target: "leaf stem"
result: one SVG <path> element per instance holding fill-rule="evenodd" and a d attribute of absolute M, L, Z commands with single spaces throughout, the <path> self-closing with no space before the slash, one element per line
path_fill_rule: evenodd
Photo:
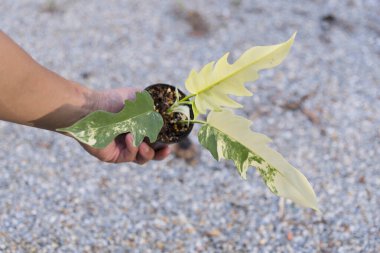
<path fill-rule="evenodd" d="M 185 124 L 191 123 L 206 124 L 208 123 L 206 121 L 198 120 L 188 120 L 190 121 L 185 120 L 181 120 L 177 122 L 182 123 L 187 123 Z"/>
<path fill-rule="evenodd" d="M 178 105 L 184 104 L 191 105 L 192 105 L 192 102 L 190 101 L 184 101 L 180 100 L 178 103 Z"/>
<path fill-rule="evenodd" d="M 184 98 L 179 101 L 180 102 L 184 102 L 186 100 L 190 99 L 192 97 L 196 96 L 196 94 L 191 94 L 184 97 Z"/>

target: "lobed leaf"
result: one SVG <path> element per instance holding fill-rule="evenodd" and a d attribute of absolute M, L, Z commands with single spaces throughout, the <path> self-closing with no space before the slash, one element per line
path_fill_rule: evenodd
<path fill-rule="evenodd" d="M 57 129 L 58 131 L 70 133 L 75 138 L 84 143 L 97 148 L 103 148 L 113 141 L 116 136 L 123 133 L 131 132 L 134 137 L 134 145 L 136 146 L 140 145 L 146 135 L 152 143 L 156 140 L 158 135 L 163 125 L 163 120 L 160 114 L 154 111 L 154 105 L 153 100 L 147 91 L 145 91 L 136 93 L 136 99 L 133 101 L 126 100 L 124 107 L 119 113 L 113 113 L 102 111 L 96 111 L 88 115 L 71 126 L 66 128 Z"/>
<path fill-rule="evenodd" d="M 245 118 L 235 115 L 231 111 L 225 110 L 218 112 L 210 112 L 206 124 L 201 127 L 198 136 L 199 141 L 205 148 L 209 150 L 215 159 L 219 161 L 223 158 L 233 160 L 241 176 L 245 179 L 247 170 L 249 166 L 255 166 L 258 170 L 268 188 L 277 195 L 290 199 L 304 207 L 309 207 L 318 210 L 316 196 L 310 184 L 304 175 L 286 161 L 282 155 L 267 146 L 271 139 L 262 134 L 253 132 L 250 129 L 251 122 Z"/>
<path fill-rule="evenodd" d="M 296 34 L 294 33 L 288 41 L 280 44 L 269 46 L 262 46 L 254 47 L 248 50 L 233 64 L 228 63 L 228 57 L 229 53 L 227 53 L 216 62 L 211 62 L 203 67 L 199 73 L 193 70 L 190 73 L 186 81 L 186 88 L 190 93 L 195 94 L 195 104 L 200 114 L 205 114 L 208 109 L 213 110 L 219 110 L 223 107 L 238 108 L 242 106 L 229 97 L 229 95 L 242 96 L 250 96 L 253 94 L 243 85 L 247 82 L 256 80 L 259 76 L 258 71 L 265 69 L 272 68 L 280 64 L 287 55 L 294 40 Z"/>

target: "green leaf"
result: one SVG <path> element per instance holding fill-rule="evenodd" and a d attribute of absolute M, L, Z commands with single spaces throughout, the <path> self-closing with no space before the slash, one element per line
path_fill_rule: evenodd
<path fill-rule="evenodd" d="M 160 114 L 154 111 L 154 105 L 153 100 L 147 91 L 136 93 L 136 99 L 133 101 L 126 100 L 124 107 L 119 113 L 113 113 L 102 111 L 96 111 L 88 115 L 71 126 L 66 128 L 57 129 L 58 131 L 70 133 L 75 138 L 84 143 L 97 148 L 103 148 L 113 141 L 115 137 L 120 134 L 130 132 L 133 134 L 134 144 L 136 146 L 140 145 L 146 135 L 149 138 L 150 142 L 156 141 L 158 135 L 163 125 L 163 120 Z"/>
<path fill-rule="evenodd" d="M 186 88 L 190 93 L 195 94 L 195 104 L 200 114 L 205 114 L 207 109 L 214 110 L 219 110 L 223 107 L 238 108 L 242 106 L 227 95 L 244 96 L 252 96 L 251 92 L 245 88 L 244 83 L 251 81 L 255 81 L 259 76 L 258 71 L 265 69 L 272 68 L 280 64 L 287 55 L 294 40 L 296 34 L 294 33 L 288 41 L 277 45 L 254 47 L 248 50 L 233 64 L 229 64 L 227 60 L 229 53 L 226 54 L 216 62 L 211 62 L 203 67 L 203 69 L 198 73 L 192 69 L 186 81 Z"/>
<path fill-rule="evenodd" d="M 205 148 L 209 150 L 215 159 L 219 161 L 223 158 L 233 160 L 241 176 L 245 179 L 247 170 L 249 166 L 253 166 L 257 168 L 265 183 L 271 191 L 277 195 L 290 199 L 304 207 L 309 207 L 318 210 L 317 202 L 315 194 L 310 184 L 304 175 L 291 165 L 277 152 L 266 146 L 271 140 L 264 135 L 250 131 L 251 122 L 244 118 L 233 114 L 231 111 L 224 110 L 220 112 L 211 112 L 207 119 L 207 124 L 203 125 L 200 130 L 198 136 L 199 141 Z"/>

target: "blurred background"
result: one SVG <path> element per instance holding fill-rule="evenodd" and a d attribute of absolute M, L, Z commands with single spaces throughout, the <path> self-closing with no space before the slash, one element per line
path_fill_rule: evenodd
<path fill-rule="evenodd" d="M 215 162 L 207 150 L 200 150 L 197 143 L 186 160 L 176 151 L 164 162 L 153 162 L 145 166 L 130 164 L 113 165 L 102 163 L 85 153 L 75 141 L 57 134 L 0 121 L 0 252 L 380 252 L 380 167 L 380 0 L 358 0 L 289 0 L 255 1 L 243 0 L 193 1 L 167 0 L 163 1 L 113 0 L 108 1 L 80 0 L 0 0 L 0 28 L 18 43 L 41 64 L 65 77 L 95 89 L 106 89 L 127 86 L 144 87 L 157 82 L 169 83 L 183 88 L 188 72 L 222 56 L 226 52 L 231 52 L 230 63 L 251 46 L 276 44 L 287 40 L 294 31 L 299 32 L 288 58 L 275 69 L 263 71 L 259 80 L 246 86 L 256 93 L 251 98 L 239 100 L 246 107 L 238 112 L 254 121 L 252 129 L 273 138 L 273 147 L 304 173 L 315 189 L 323 215 L 301 208 L 270 193 L 255 170 L 251 169 L 247 181 L 241 180 L 231 162 Z M 190 138 L 196 142 L 196 129 Z"/>

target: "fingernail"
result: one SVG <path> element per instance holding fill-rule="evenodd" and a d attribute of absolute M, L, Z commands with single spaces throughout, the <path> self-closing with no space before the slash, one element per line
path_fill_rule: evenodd
<path fill-rule="evenodd" d="M 147 145 L 143 145 L 142 147 L 142 151 L 145 153 L 148 153 L 150 149 Z"/>

